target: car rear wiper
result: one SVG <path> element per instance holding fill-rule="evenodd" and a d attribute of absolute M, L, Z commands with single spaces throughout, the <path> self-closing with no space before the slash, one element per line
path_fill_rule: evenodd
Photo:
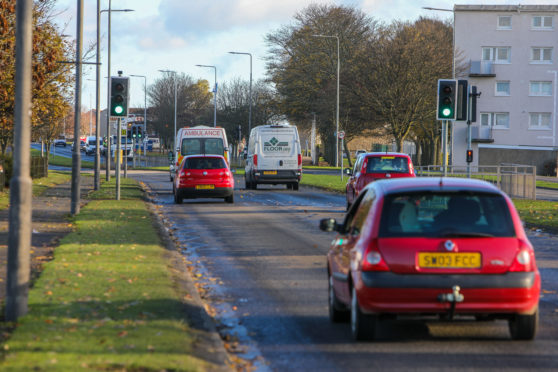
<path fill-rule="evenodd" d="M 438 236 L 443 237 L 494 237 L 494 235 L 493 234 L 477 232 L 466 232 L 455 230 L 447 231 L 449 230 L 442 230 L 438 235 Z"/>

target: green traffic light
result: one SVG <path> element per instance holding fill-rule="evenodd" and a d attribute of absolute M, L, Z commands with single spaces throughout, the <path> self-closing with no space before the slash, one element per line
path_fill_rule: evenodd
<path fill-rule="evenodd" d="M 450 117 L 452 113 L 452 111 L 448 108 L 444 108 L 442 111 L 442 115 L 445 117 Z"/>
<path fill-rule="evenodd" d="M 115 106 L 114 111 L 117 114 L 122 114 L 123 112 L 123 107 L 121 106 Z"/>

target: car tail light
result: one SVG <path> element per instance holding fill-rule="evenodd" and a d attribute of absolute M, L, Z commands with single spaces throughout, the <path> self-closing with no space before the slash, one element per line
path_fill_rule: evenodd
<path fill-rule="evenodd" d="M 361 265 L 361 271 L 389 271 L 389 268 L 385 262 L 378 248 L 377 239 L 373 239 L 365 250 L 362 258 Z"/>
<path fill-rule="evenodd" d="M 522 241 L 520 245 L 520 248 L 513 262 L 510 267 L 509 271 L 514 272 L 530 272 L 535 270 L 535 262 L 534 251 L 529 245 Z"/>
<path fill-rule="evenodd" d="M 254 156 L 253 154 L 253 162 L 256 167 L 258 164 L 257 155 L 256 153 Z"/>
<path fill-rule="evenodd" d="M 297 160 L 299 161 L 297 163 L 299 167 L 301 166 L 302 162 L 302 158 L 301 154 L 298 154 Z"/>

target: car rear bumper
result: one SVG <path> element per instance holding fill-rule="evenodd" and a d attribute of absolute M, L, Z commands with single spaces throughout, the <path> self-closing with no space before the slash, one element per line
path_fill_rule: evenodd
<path fill-rule="evenodd" d="M 177 192 L 179 196 L 186 199 L 191 198 L 220 198 L 227 197 L 233 195 L 234 188 L 230 187 L 216 187 L 210 190 L 200 190 L 193 188 L 178 188 Z"/>
<path fill-rule="evenodd" d="M 446 313 L 451 307 L 453 303 L 441 300 L 441 295 L 452 293 L 453 286 L 459 286 L 464 301 L 455 303 L 455 314 L 508 314 L 512 313 L 531 314 L 538 306 L 540 291 L 540 275 L 536 272 L 518 272 L 502 274 L 480 275 L 404 275 L 387 272 L 363 272 L 356 286 L 359 303 L 363 311 L 371 313 Z"/>
<path fill-rule="evenodd" d="M 301 178 L 302 172 L 299 170 L 259 170 L 255 171 L 252 171 L 252 180 L 260 184 L 272 184 L 292 182 L 299 182 Z M 276 174 L 265 174 L 268 172 L 276 172 Z"/>

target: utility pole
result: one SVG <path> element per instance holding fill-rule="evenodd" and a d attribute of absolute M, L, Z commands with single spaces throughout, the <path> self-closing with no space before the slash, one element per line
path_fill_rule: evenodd
<path fill-rule="evenodd" d="M 32 215 L 31 211 L 32 199 L 32 183 L 30 175 L 30 159 L 31 105 L 32 20 L 33 0 L 18 0 L 16 4 L 16 56 L 14 130 L 14 167 L 13 174 L 10 184 L 10 197 L 7 276 L 6 321 L 15 322 L 21 316 L 26 315 L 28 308 L 28 294 L 30 266 L 29 254 L 31 242 L 31 231 Z"/>
<path fill-rule="evenodd" d="M 71 193 L 71 214 L 74 215 L 78 214 L 80 210 L 80 171 L 81 165 L 80 142 L 79 133 L 80 135 L 81 107 L 81 91 L 82 69 L 82 65 L 81 61 L 82 57 L 83 27 L 83 0 L 77 0 L 78 9 L 76 52 L 76 77 L 75 92 L 74 129 L 74 149 L 72 153 L 72 170 Z"/>
<path fill-rule="evenodd" d="M 100 190 L 100 121 L 100 51 L 100 20 L 101 16 L 100 9 L 100 1 L 102 0 L 97 0 L 97 6 L 96 19 L 97 23 L 96 36 L 96 101 L 96 127 L 95 134 L 96 138 L 95 155 L 94 189 L 95 190 Z M 108 116 L 108 109 L 107 114 Z"/>

